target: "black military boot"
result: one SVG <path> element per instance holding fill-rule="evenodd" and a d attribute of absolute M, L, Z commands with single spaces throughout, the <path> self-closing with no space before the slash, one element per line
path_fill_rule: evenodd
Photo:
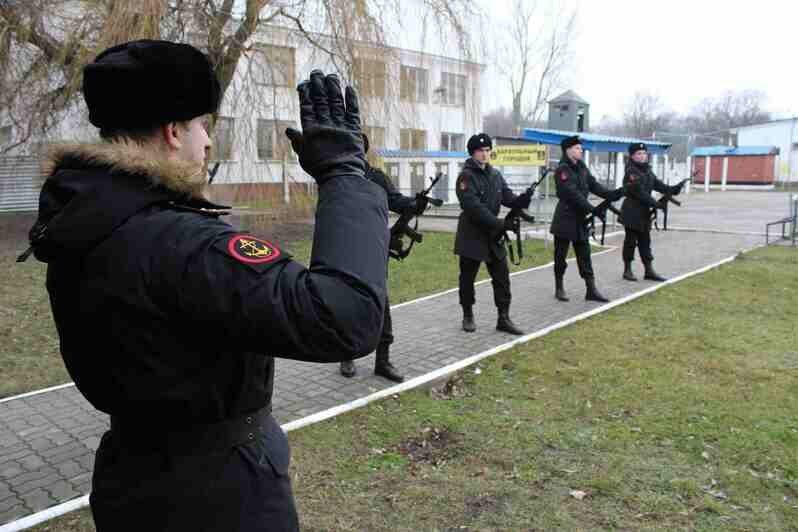
<path fill-rule="evenodd" d="M 463 306 L 463 314 L 462 327 L 464 331 L 469 332 L 473 332 L 477 329 L 474 320 L 473 311 L 471 306 Z"/>
<path fill-rule="evenodd" d="M 378 346 L 375 363 L 374 374 L 395 382 L 400 383 L 404 381 L 404 377 L 399 373 L 389 360 L 389 352 L 387 347 L 383 348 Z"/>
<path fill-rule="evenodd" d="M 623 275 L 623 279 L 630 281 L 638 281 L 632 270 L 632 261 L 625 261 L 625 267 Z"/>
<path fill-rule="evenodd" d="M 512 321 L 509 316 L 508 310 L 499 310 L 498 314 L 498 318 L 496 328 L 497 330 L 505 332 L 516 335 L 522 335 L 525 333 L 519 329 Z"/>
<path fill-rule="evenodd" d="M 340 363 L 340 371 L 341 375 L 345 376 L 350 378 L 356 375 L 356 367 L 354 361 L 350 360 L 348 361 L 344 361 Z"/>
<path fill-rule="evenodd" d="M 586 291 L 585 299 L 589 301 L 606 302 L 610 301 L 598 291 L 595 285 L 594 278 L 586 278 L 585 282 L 587 290 Z"/>
<path fill-rule="evenodd" d="M 644 279 L 649 280 L 660 282 L 666 281 L 667 279 L 659 275 L 654 269 L 651 261 L 647 261 L 644 263 L 645 269 Z"/>
<path fill-rule="evenodd" d="M 555 287 L 556 285 L 555 294 L 555 299 L 562 301 L 569 301 L 569 300 L 564 289 L 563 276 L 555 276 Z"/>

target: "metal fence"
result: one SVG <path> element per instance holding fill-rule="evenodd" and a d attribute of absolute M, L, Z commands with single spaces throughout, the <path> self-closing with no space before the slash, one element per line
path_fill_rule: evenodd
<path fill-rule="evenodd" d="M 29 156 L 9 156 L 0 158 L 0 212 L 17 212 L 36 211 L 38 207 L 38 198 L 43 181 L 37 157 Z"/>
<path fill-rule="evenodd" d="M 766 245 L 770 243 L 770 231 L 771 227 L 781 225 L 781 240 L 790 240 L 792 245 L 795 246 L 798 239 L 798 194 L 789 194 L 789 216 L 783 218 L 766 224 Z"/>

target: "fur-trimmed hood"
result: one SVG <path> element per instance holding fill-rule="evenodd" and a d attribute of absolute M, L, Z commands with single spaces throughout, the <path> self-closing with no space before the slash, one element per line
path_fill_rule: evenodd
<path fill-rule="evenodd" d="M 39 215 L 30 235 L 32 249 L 38 259 L 45 262 L 78 257 L 88 252 L 136 213 L 158 205 L 166 205 L 220 215 L 225 207 L 214 205 L 203 198 L 206 185 L 205 173 L 201 165 L 160 157 L 136 144 L 128 142 L 113 143 L 61 145 L 54 147 L 42 161 L 42 169 L 47 178 L 40 194 Z"/>
<path fill-rule="evenodd" d="M 92 144 L 67 144 L 57 145 L 50 149 L 42 162 L 43 176 L 52 176 L 61 168 L 71 169 L 92 168 L 104 169 L 110 173 L 125 173 L 145 179 L 147 183 L 153 186 L 161 186 L 182 195 L 197 199 L 203 199 L 207 181 L 206 175 L 201 165 L 181 160 L 169 159 L 154 153 L 152 149 L 146 149 L 133 142 L 127 141 L 118 141 Z"/>

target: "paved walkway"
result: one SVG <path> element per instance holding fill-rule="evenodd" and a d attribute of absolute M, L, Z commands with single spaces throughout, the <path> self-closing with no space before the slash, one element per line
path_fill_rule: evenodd
<path fill-rule="evenodd" d="M 92 408 L 72 385 L 41 393 L 0 401 L 0 525 L 89 492 L 95 450 L 101 435 L 108 428 L 108 417 Z M 786 194 L 729 192 L 690 196 L 683 211 L 673 210 L 670 222 L 672 227 L 694 226 L 703 231 L 671 231 L 654 234 L 653 243 L 657 269 L 664 275 L 677 276 L 716 262 L 745 249 L 764 243 L 764 237 L 754 234 L 763 232 L 765 222 L 786 215 Z M 396 342 L 392 350 L 392 361 L 410 378 L 430 372 L 511 341 L 516 337 L 495 331 L 495 313 L 490 283 L 478 285 L 475 311 L 478 330 L 473 335 L 460 331 L 460 311 L 456 291 L 399 306 L 393 311 Z M 393 384 L 372 375 L 373 355 L 358 361 L 358 375 L 350 380 L 339 375 L 336 365 L 324 365 L 278 360 L 275 379 L 274 412 L 280 423 L 286 423 L 371 394 Z M 513 303 L 511 313 L 516 323 L 530 334 L 599 306 L 583 300 L 584 288 L 573 263 L 566 274 L 566 287 L 572 298 L 568 303 L 557 303 L 553 297 L 553 276 L 551 265 L 514 275 L 512 279 Z M 620 279 L 622 265 L 619 246 L 623 236 L 609 238 L 607 244 L 614 247 L 593 257 L 598 286 L 609 298 L 616 299 L 652 287 L 650 282 L 629 283 Z M 729 229 L 749 234 L 704 232 Z"/>

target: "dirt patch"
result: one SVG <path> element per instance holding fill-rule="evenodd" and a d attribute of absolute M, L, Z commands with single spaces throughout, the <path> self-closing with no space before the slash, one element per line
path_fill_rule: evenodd
<path fill-rule="evenodd" d="M 399 444 L 398 452 L 413 464 L 428 464 L 438 468 L 443 465 L 449 460 L 459 455 L 462 445 L 462 435 L 451 431 L 447 428 L 425 427 L 420 436 Z"/>
<path fill-rule="evenodd" d="M 507 512 L 508 498 L 505 496 L 495 496 L 488 494 L 479 494 L 481 495 L 465 497 L 465 517 L 469 520 L 475 520 L 484 515 L 495 515 Z"/>
<path fill-rule="evenodd" d="M 460 374 L 456 374 L 445 381 L 434 385 L 430 387 L 430 395 L 433 399 L 442 400 L 448 400 L 457 399 L 469 396 L 470 394 L 467 389 L 463 378 Z"/>

